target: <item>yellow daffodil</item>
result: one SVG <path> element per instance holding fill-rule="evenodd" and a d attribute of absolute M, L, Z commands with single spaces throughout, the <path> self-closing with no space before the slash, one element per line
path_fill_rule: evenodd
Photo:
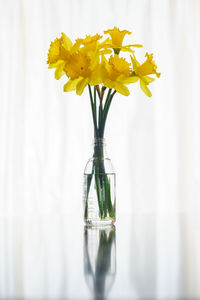
<path fill-rule="evenodd" d="M 143 76 L 147 75 L 154 74 L 159 78 L 160 77 L 160 73 L 157 72 L 157 67 L 154 61 L 153 60 L 153 54 L 150 54 L 146 53 L 145 57 L 147 57 L 146 61 L 142 64 L 141 65 L 135 60 L 136 64 L 135 65 L 135 71 L 138 75 Z"/>
<path fill-rule="evenodd" d="M 130 35 L 131 33 L 130 31 L 124 30 L 120 31 L 117 27 L 112 28 L 114 29 L 110 29 L 106 31 L 104 31 L 105 34 L 109 34 L 111 38 L 111 42 L 110 46 L 108 43 L 107 47 L 109 47 L 109 46 L 113 48 L 115 54 L 119 54 L 120 51 L 134 52 L 129 48 L 132 47 L 142 47 L 142 45 L 138 44 L 137 44 L 122 46 L 123 40 L 126 34 Z"/>
<path fill-rule="evenodd" d="M 96 57 L 97 54 L 101 55 L 104 54 L 108 54 L 112 53 L 112 51 L 106 48 L 105 48 L 109 40 L 109 38 L 105 40 L 102 42 L 98 41 L 103 37 L 101 35 L 97 34 L 93 36 L 88 35 L 86 38 L 82 39 L 76 39 L 76 41 L 72 48 L 72 51 L 76 51 L 78 50 L 87 53 L 87 55 L 94 57 Z"/>
<path fill-rule="evenodd" d="M 90 71 L 89 69 L 91 61 L 89 57 L 85 54 L 80 52 L 75 52 L 77 53 L 74 53 L 69 57 L 67 62 L 65 65 L 64 71 L 65 71 L 67 76 L 72 79 L 74 79 L 80 76 L 86 77 L 88 76 Z"/>
<path fill-rule="evenodd" d="M 91 57 L 85 53 L 80 51 L 77 51 L 71 55 L 68 60 L 65 66 L 64 70 L 69 80 L 64 86 L 64 91 L 66 92 L 71 91 L 76 89 L 76 94 L 81 95 L 84 89 L 87 84 L 94 85 L 100 84 L 101 82 L 101 78 L 99 70 L 100 67 L 99 62 L 98 55 L 95 60 L 95 58 L 91 59 Z"/>
<path fill-rule="evenodd" d="M 83 39 L 83 38 L 76 39 L 76 41 L 73 47 L 73 48 L 75 51 L 79 49 L 82 45 L 85 49 L 85 50 L 90 51 L 96 51 L 98 42 L 102 37 L 101 35 L 97 34 L 93 36 L 89 36 L 91 35 L 85 36 L 87 37 Z"/>
<path fill-rule="evenodd" d="M 102 77 L 103 83 L 105 87 L 111 88 L 124 95 L 127 96 L 130 94 L 128 89 L 126 85 L 127 84 L 135 82 L 139 79 L 137 76 L 131 76 L 131 72 L 130 65 L 125 59 L 126 58 L 120 58 L 116 53 L 115 55 L 110 57 L 109 61 L 107 61 L 103 56 L 103 61 L 104 69 Z"/>
<path fill-rule="evenodd" d="M 49 68 L 55 68 L 55 77 L 57 80 L 61 78 L 65 73 L 63 69 L 64 69 L 65 65 L 69 58 L 71 51 L 72 47 L 72 43 L 70 39 L 63 33 L 61 33 L 61 38 L 58 39 L 58 38 L 51 42 L 48 54 L 48 57 L 47 64 L 49 64 Z"/>
<path fill-rule="evenodd" d="M 75 43 L 72 48 L 72 54 L 68 59 L 65 65 L 64 70 L 69 80 L 64 86 L 64 91 L 66 92 L 76 90 L 77 95 L 81 95 L 84 89 L 87 84 L 94 85 L 100 84 L 102 82 L 101 77 L 100 55 L 110 53 L 110 51 L 106 49 L 107 50 L 100 51 L 103 47 L 103 46 L 106 41 L 99 43 L 99 40 L 103 37 L 97 34 L 94 36 L 87 36 L 83 39 L 77 39 Z"/>
<path fill-rule="evenodd" d="M 157 67 L 153 59 L 153 54 L 146 53 L 147 60 L 142 64 L 141 64 L 136 60 L 134 52 L 130 47 L 142 47 L 142 45 L 138 44 L 123 45 L 124 37 L 131 34 L 131 32 L 127 30 L 121 30 L 115 26 L 113 29 L 106 30 L 104 33 L 111 36 L 102 40 L 102 35 L 97 34 L 92 36 L 88 35 L 84 38 L 78 38 L 73 45 L 72 42 L 64 33 L 61 33 L 61 37 L 54 40 L 50 45 L 47 62 L 50 68 L 55 68 L 55 78 L 60 79 L 64 74 L 69 79 L 63 88 L 65 92 L 76 90 L 77 95 L 81 95 L 86 85 L 95 85 L 103 84 L 103 88 L 107 87 L 127 96 L 129 92 L 127 85 L 140 80 L 140 86 L 145 94 L 150 97 L 151 93 L 147 86 L 153 79 L 147 75 L 155 74 L 158 78 L 161 74 L 157 72 Z M 132 70 L 129 63 L 125 58 L 119 56 L 120 51 L 125 51 L 132 52 L 130 58 L 132 62 Z M 109 57 L 105 55 L 111 54 L 114 49 L 114 54 Z"/>
<path fill-rule="evenodd" d="M 148 54 L 147 52 L 145 56 L 147 57 L 146 61 L 142 64 L 141 64 L 136 60 L 135 56 L 131 56 L 132 63 L 134 74 L 140 78 L 140 86 L 144 93 L 149 97 L 153 96 L 147 86 L 150 82 L 154 81 L 154 78 L 152 78 L 146 75 L 155 75 L 158 77 L 160 77 L 160 73 L 157 72 L 157 67 L 154 61 L 153 60 L 153 54 Z"/>
<path fill-rule="evenodd" d="M 122 47 L 122 43 L 124 38 L 126 34 L 129 34 L 130 36 L 131 32 L 130 31 L 124 30 L 120 31 L 117 27 L 113 27 L 115 28 L 104 31 L 105 34 L 109 34 L 111 37 L 113 46 L 114 45 L 116 45 L 117 48 L 121 48 Z"/>

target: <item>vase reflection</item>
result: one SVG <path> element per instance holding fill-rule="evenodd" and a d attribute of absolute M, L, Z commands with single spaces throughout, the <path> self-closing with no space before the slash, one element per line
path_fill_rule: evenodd
<path fill-rule="evenodd" d="M 104 228 L 100 228 L 90 227 L 85 226 L 84 231 L 84 272 L 86 281 L 90 289 L 94 295 L 94 299 L 105 299 L 113 284 L 115 278 L 116 272 L 116 254 L 115 231 L 115 225 Z"/>

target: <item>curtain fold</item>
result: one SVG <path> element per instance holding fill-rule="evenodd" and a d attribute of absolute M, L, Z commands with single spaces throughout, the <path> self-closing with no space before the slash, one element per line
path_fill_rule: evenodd
<path fill-rule="evenodd" d="M 131 95 L 127 98 L 117 94 L 109 113 L 106 134 L 109 153 L 117 172 L 117 212 L 184 211 L 195 211 L 199 209 L 200 185 L 200 116 L 199 88 L 200 16 L 200 2 L 187 0 L 161 1 L 156 0 L 128 1 L 103 1 L 97 0 L 51 1 L 10 0 L 0 2 L 0 56 L 1 64 L 0 81 L 1 85 L 0 110 L 0 215 L 48 212 L 78 212 L 81 216 L 82 194 L 82 172 L 89 156 L 93 130 L 89 99 L 87 89 L 80 98 L 73 93 L 63 93 L 64 78 L 55 82 L 53 70 L 49 70 L 46 63 L 48 47 L 51 41 L 64 32 L 73 39 L 88 34 L 102 33 L 107 29 L 115 26 L 132 31 L 132 38 L 135 42 L 144 44 L 144 50 L 136 49 L 142 62 L 146 51 L 153 52 L 161 75 L 151 86 L 153 98 L 147 99 L 136 84 L 131 88 Z"/>

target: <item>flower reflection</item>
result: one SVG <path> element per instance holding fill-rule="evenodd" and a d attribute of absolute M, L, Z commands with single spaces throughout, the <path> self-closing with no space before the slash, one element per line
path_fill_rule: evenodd
<path fill-rule="evenodd" d="M 94 228 L 85 226 L 84 235 L 84 268 L 85 278 L 88 285 L 90 289 L 94 294 L 94 299 L 104 299 L 113 284 L 116 272 L 116 256 L 115 233 L 115 228 L 114 226 L 103 228 Z"/>

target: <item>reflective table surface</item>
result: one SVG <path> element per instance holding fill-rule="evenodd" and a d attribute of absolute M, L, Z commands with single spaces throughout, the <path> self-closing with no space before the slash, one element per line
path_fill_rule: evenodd
<path fill-rule="evenodd" d="M 152 299 L 200 299 L 200 219 L 198 215 L 193 213 L 161 214 L 146 213 L 142 214 L 122 215 L 118 216 L 116 226 L 101 228 L 90 228 L 84 227 L 82 220 L 69 215 L 60 215 L 56 214 L 46 215 L 12 216 L 0 217 L 0 299 L 28 299 L 32 300 L 39 299 Z"/>

